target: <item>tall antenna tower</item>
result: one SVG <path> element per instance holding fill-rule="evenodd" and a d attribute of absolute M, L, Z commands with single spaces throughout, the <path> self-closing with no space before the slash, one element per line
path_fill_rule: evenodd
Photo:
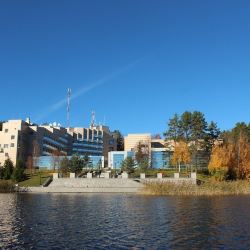
<path fill-rule="evenodd" d="M 95 111 L 92 111 L 91 116 L 91 125 L 90 123 L 91 127 L 93 127 L 95 126 Z"/>
<path fill-rule="evenodd" d="M 71 90 L 72 89 L 68 88 L 67 93 L 67 125 L 69 129 L 70 127 L 70 102 L 71 94 Z"/>

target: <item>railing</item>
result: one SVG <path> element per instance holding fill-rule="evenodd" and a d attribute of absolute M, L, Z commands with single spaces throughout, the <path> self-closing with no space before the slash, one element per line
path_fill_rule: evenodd
<path fill-rule="evenodd" d="M 52 176 L 48 177 L 45 181 L 42 186 L 44 187 L 48 187 L 52 181 L 54 179 L 51 177 Z"/>

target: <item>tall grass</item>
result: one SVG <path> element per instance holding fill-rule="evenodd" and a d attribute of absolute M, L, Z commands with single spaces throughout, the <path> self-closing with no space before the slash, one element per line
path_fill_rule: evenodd
<path fill-rule="evenodd" d="M 15 188 L 12 182 L 7 180 L 0 180 L 0 193 L 7 193 L 14 192 L 15 190 Z"/>
<path fill-rule="evenodd" d="M 228 182 L 224 181 L 218 182 L 220 181 L 209 181 L 205 183 L 198 186 L 198 185 L 189 184 L 185 183 L 177 184 L 165 182 L 151 182 L 149 181 L 145 183 L 144 194 L 161 195 L 190 195 L 199 196 L 204 195 L 208 196 L 217 195 L 231 195 L 250 194 L 250 181 L 234 181 Z"/>

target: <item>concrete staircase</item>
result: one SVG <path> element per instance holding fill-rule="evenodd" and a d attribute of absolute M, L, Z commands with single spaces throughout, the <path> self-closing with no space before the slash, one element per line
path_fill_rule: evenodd
<path fill-rule="evenodd" d="M 143 184 L 132 179 L 114 179 L 94 178 L 90 179 L 84 178 L 60 178 L 58 179 L 54 179 L 48 187 L 39 188 L 39 190 L 35 188 L 36 189 L 32 188 L 28 191 L 32 192 L 63 193 L 136 193 L 143 189 Z"/>

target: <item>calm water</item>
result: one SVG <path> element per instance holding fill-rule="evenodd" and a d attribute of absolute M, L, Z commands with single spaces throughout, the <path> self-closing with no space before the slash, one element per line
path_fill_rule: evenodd
<path fill-rule="evenodd" d="M 132 249 L 234 249 L 250 249 L 250 196 L 201 198 L 189 197 L 157 197 L 114 194 L 83 194 L 0 194 L 0 249 Z"/>

